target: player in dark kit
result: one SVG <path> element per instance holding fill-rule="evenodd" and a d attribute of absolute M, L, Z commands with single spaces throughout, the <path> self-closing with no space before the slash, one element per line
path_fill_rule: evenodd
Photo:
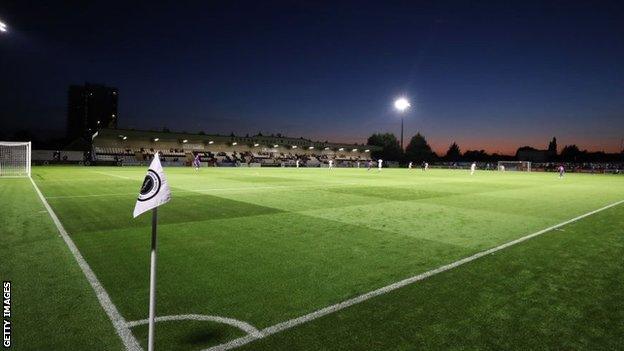
<path fill-rule="evenodd" d="M 559 177 L 562 178 L 564 177 L 565 170 L 563 166 L 564 165 L 561 165 L 558 167 Z"/>
<path fill-rule="evenodd" d="M 196 171 L 199 169 L 201 163 L 199 154 L 196 154 L 193 161 L 193 165 Z"/>

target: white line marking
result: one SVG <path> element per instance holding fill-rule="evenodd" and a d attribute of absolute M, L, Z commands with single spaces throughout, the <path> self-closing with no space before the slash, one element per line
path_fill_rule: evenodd
<path fill-rule="evenodd" d="M 258 338 L 262 336 L 261 332 L 257 328 L 246 322 L 231 318 L 209 315 L 189 314 L 184 315 L 180 315 L 160 316 L 155 319 L 156 322 L 189 320 L 202 321 L 209 321 L 231 325 L 244 331 L 249 335 Z M 147 318 L 142 320 L 132 321 L 125 324 L 130 328 L 141 325 L 148 324 L 149 320 Z"/>
<path fill-rule="evenodd" d="M 130 351 L 143 351 L 137 340 L 128 327 L 126 321 L 121 315 L 113 303 L 108 294 L 86 261 L 52 209 L 34 181 L 30 178 L 35 190 L 58 230 L 83 272 L 95 292 L 100 304 L 110 319 L 117 333 L 121 339 L 126 349 Z"/>
<path fill-rule="evenodd" d="M 437 268 L 408 278 L 344 301 L 321 309 L 302 316 L 279 323 L 261 330 L 259 336 L 248 335 L 244 337 L 238 338 L 226 343 L 218 345 L 202 350 L 203 351 L 222 351 L 235 348 L 265 337 L 303 324 L 346 308 L 417 282 L 438 274 L 452 269 L 478 259 L 482 257 L 504 249 L 574 222 L 618 205 L 624 203 L 624 199 L 566 221 L 495 247 L 475 254 L 446 265 L 441 266 Z"/>
<path fill-rule="evenodd" d="M 119 175 L 112 173 L 103 172 L 97 171 L 93 171 L 93 173 L 96 173 L 113 177 L 129 180 L 133 180 L 136 181 L 141 179 L 139 178 L 133 178 Z"/>

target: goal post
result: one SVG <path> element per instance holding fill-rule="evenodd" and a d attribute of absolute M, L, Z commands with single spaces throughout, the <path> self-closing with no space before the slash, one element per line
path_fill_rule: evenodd
<path fill-rule="evenodd" d="M 531 162 L 527 161 L 498 161 L 498 170 L 501 171 L 518 171 L 531 172 Z"/>
<path fill-rule="evenodd" d="M 10 142 L 0 141 L 0 177 L 31 177 L 31 142 Z"/>

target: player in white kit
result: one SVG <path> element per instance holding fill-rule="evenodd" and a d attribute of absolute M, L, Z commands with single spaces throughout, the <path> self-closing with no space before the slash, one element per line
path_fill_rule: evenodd
<path fill-rule="evenodd" d="M 378 171 L 381 171 L 383 165 L 383 161 L 382 159 L 378 159 Z"/>
<path fill-rule="evenodd" d="M 425 162 L 424 167 L 424 171 L 427 171 L 429 166 L 428 162 Z"/>
<path fill-rule="evenodd" d="M 470 173 L 472 176 L 475 172 L 476 168 L 476 162 L 473 162 L 470 167 Z"/>
<path fill-rule="evenodd" d="M 296 168 L 299 168 L 300 164 L 300 162 L 297 158 L 296 163 Z"/>
<path fill-rule="evenodd" d="M 408 169 L 412 169 L 413 163 L 411 162 L 409 162 L 408 167 Z"/>
<path fill-rule="evenodd" d="M 329 160 L 328 162 L 328 166 L 330 170 L 333 169 L 333 160 Z"/>

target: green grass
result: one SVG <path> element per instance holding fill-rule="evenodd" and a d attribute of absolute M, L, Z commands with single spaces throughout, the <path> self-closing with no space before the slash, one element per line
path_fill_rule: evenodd
<path fill-rule="evenodd" d="M 2 211 L 0 218 L 0 279 L 12 281 L 12 301 L 13 350 L 121 350 L 122 344 L 109 320 L 102 310 L 91 287 L 53 224 L 28 179 L 0 179 L 0 207 Z"/>
<path fill-rule="evenodd" d="M 480 172 L 471 177 L 467 172 L 435 170 L 428 172 L 388 169 L 380 172 L 358 169 L 210 169 L 167 168 L 167 174 L 174 199 L 159 211 L 158 315 L 205 314 L 241 319 L 260 329 L 299 316 L 495 246 L 624 199 L 624 177 L 569 174 L 564 180 L 548 173 Z M 538 238 L 353 307 L 247 345 L 244 349 L 525 349 L 529 348 L 608 349 L 624 341 L 620 332 L 624 326 L 621 283 L 623 275 L 622 205 Z M 101 168 L 48 167 L 33 169 L 33 178 L 124 317 L 130 321 L 147 317 L 150 215 L 132 219 L 132 210 L 145 168 Z M 67 291 L 57 291 L 57 307 L 66 313 L 61 317 L 48 315 L 23 323 L 35 337 L 15 349 L 40 349 L 50 331 L 35 325 L 54 325 L 62 317 L 61 327 L 88 333 L 83 322 L 101 334 L 101 341 L 85 340 L 80 333 L 54 337 L 67 339 L 71 349 L 122 349 L 112 327 L 99 307 L 93 293 L 41 206 L 27 180 L 0 180 L 1 196 L 16 207 L 0 216 L 9 235 L 2 241 L 9 253 L 9 269 L 2 268 L 2 275 L 33 285 L 61 278 Z M 157 347 L 168 350 L 199 350 L 243 335 L 238 329 L 216 323 L 184 321 L 158 323 Z M 50 301 L 37 288 L 13 294 L 29 302 L 23 315 L 34 318 Z M 145 344 L 147 327 L 133 327 L 134 334 Z M 27 216 L 36 228 L 23 228 L 20 216 Z M 80 310 L 74 310 L 75 294 L 81 296 Z M 55 244 L 36 248 L 42 239 Z"/>

